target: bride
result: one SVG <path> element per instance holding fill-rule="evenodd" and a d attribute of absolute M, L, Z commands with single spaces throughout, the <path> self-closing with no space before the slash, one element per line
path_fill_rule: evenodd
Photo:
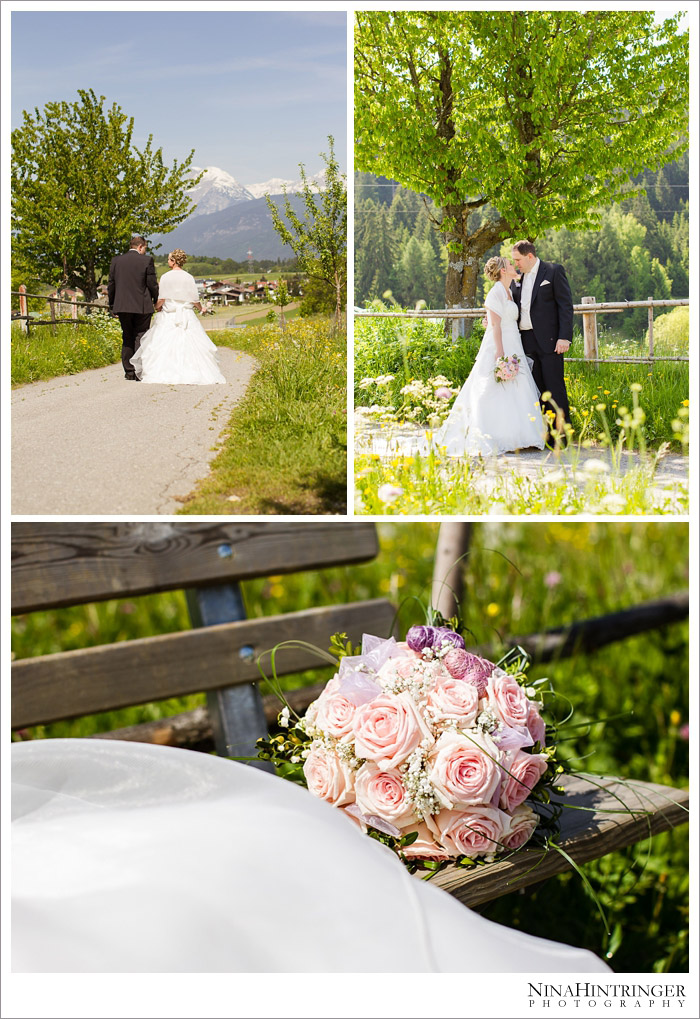
<path fill-rule="evenodd" d="M 202 385 L 227 382 L 218 366 L 217 349 L 197 319 L 193 309 L 202 310 L 195 279 L 183 269 L 187 256 L 183 250 L 175 249 L 168 256 L 169 271 L 165 272 L 159 282 L 159 296 L 156 306 L 157 316 L 155 324 L 142 337 L 140 346 L 131 359 L 137 378 L 146 383 L 187 384 Z"/>
<path fill-rule="evenodd" d="M 495 283 L 485 300 L 488 316 L 488 324 L 472 370 L 434 441 L 436 446 L 445 447 L 448 455 L 455 456 L 496 454 L 530 447 L 545 448 L 544 427 L 540 408 L 539 393 L 523 349 L 517 322 L 518 308 L 509 289 L 511 282 L 518 274 L 511 262 L 503 257 L 493 257 L 485 265 L 485 275 Z M 519 370 L 515 377 L 503 382 L 497 381 L 494 374 L 497 358 L 513 356 L 519 357 Z"/>

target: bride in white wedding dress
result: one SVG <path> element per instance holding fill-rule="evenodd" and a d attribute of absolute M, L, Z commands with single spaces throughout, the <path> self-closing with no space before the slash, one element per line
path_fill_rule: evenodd
<path fill-rule="evenodd" d="M 496 454 L 531 447 L 542 449 L 545 445 L 543 420 L 540 408 L 539 393 L 522 346 L 518 324 L 518 308 L 510 292 L 510 283 L 518 274 L 510 261 L 502 257 L 493 257 L 485 265 L 485 273 L 494 283 L 485 300 L 488 316 L 488 324 L 472 370 L 450 411 L 449 415 L 434 438 L 434 445 L 446 448 L 447 454 L 454 457 Z M 520 361 L 518 374 L 508 381 L 498 382 L 493 374 L 497 357 L 516 355 Z"/>
<path fill-rule="evenodd" d="M 194 309 L 202 310 L 195 279 L 183 269 L 188 256 L 180 249 L 175 249 L 168 257 L 169 270 L 160 279 L 155 324 L 143 335 L 139 348 L 130 359 L 138 379 L 145 383 L 186 384 L 207 385 L 227 382 L 218 366 L 217 349 L 197 319 Z"/>
<path fill-rule="evenodd" d="M 369 972 L 393 973 L 448 972 L 607 973 L 610 969 L 592 953 L 511 930 L 482 918 L 442 890 L 411 876 L 391 851 L 361 833 L 340 811 L 290 782 L 238 763 L 194 751 L 101 739 L 47 739 L 12 744 L 13 814 L 13 971 L 34 973 Z"/>

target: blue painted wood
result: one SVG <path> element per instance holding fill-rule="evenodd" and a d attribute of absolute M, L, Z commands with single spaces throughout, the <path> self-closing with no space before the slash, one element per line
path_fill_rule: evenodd
<path fill-rule="evenodd" d="M 255 740 L 268 734 L 260 692 L 257 684 L 251 683 L 207 692 L 207 705 L 215 740 L 216 751 L 219 756 L 236 757 L 250 757 L 256 754 Z M 224 584 L 187 591 L 187 601 L 192 624 L 196 628 L 243 620 L 246 615 L 241 589 L 239 584 Z M 250 766 L 274 773 L 274 766 L 269 762 L 255 761 L 249 762 Z M 242 648 L 240 655 L 253 654 L 253 649 Z"/>

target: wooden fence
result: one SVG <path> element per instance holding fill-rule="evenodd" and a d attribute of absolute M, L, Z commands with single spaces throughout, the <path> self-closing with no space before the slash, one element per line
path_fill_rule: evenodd
<path fill-rule="evenodd" d="M 54 327 L 58 324 L 68 323 L 77 326 L 89 320 L 79 318 L 79 310 L 91 308 L 96 308 L 104 311 L 108 310 L 107 304 L 79 301 L 75 295 L 68 299 L 27 293 L 25 285 L 20 285 L 18 291 L 11 291 L 12 296 L 19 296 L 19 315 L 12 315 L 12 322 L 19 322 L 20 328 L 29 335 L 30 326 L 50 326 Z M 28 299 L 39 300 L 49 303 L 50 311 L 50 320 L 38 320 L 28 314 Z M 60 305 L 66 305 L 70 307 L 70 318 L 58 318 L 55 310 L 58 304 L 60 316 Z"/>
<path fill-rule="evenodd" d="M 583 361 L 597 363 L 652 363 L 656 361 L 689 361 L 689 356 L 657 356 L 654 352 L 654 308 L 663 307 L 689 306 L 689 299 L 656 300 L 651 297 L 643 301 L 599 302 L 593 297 L 582 297 L 582 304 L 574 304 L 574 314 L 583 316 L 584 358 L 564 357 L 568 361 Z M 600 356 L 598 340 L 597 315 L 602 314 L 617 314 L 626 309 L 641 308 L 648 308 L 648 355 L 644 357 L 608 357 Z M 354 314 L 356 318 L 441 318 L 452 320 L 452 338 L 455 342 L 459 337 L 459 320 L 467 318 L 482 318 L 486 313 L 486 307 L 469 309 L 450 309 L 376 312 L 371 310 L 355 309 Z"/>

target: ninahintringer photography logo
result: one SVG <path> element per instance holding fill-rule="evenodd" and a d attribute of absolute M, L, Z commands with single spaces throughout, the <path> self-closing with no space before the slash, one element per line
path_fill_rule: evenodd
<path fill-rule="evenodd" d="M 584 1005 L 589 1008 L 602 1007 L 630 1008 L 663 1007 L 670 1007 L 672 1001 L 676 1008 L 685 1004 L 685 989 L 681 984 L 667 983 L 610 983 L 604 984 L 585 982 L 558 984 L 539 982 L 528 982 L 528 1003 L 530 1007 L 537 1005 L 562 1009 L 567 1007 L 578 1008 Z"/>

